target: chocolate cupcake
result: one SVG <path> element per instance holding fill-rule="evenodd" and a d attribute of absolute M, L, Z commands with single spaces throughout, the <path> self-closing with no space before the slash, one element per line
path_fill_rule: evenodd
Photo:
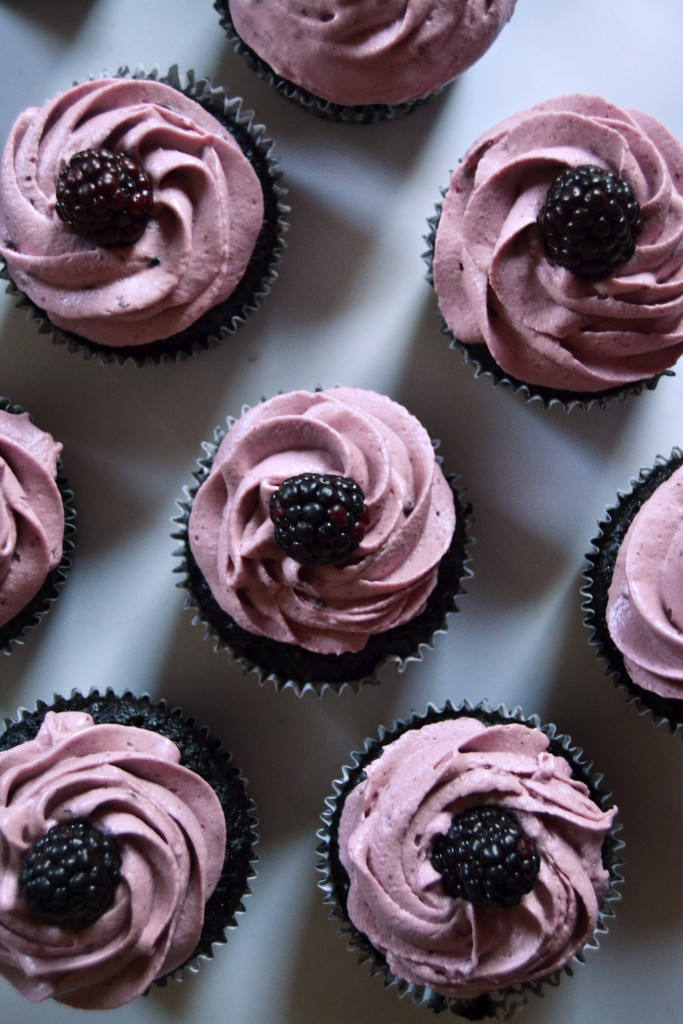
<path fill-rule="evenodd" d="M 589 565 L 584 574 L 588 584 L 584 587 L 586 624 L 592 631 L 591 640 L 614 682 L 640 710 L 651 712 L 656 722 L 665 721 L 673 732 L 679 729 L 683 719 L 683 452 L 676 447 L 668 458 L 658 457 L 651 469 L 642 469 L 629 494 L 618 494 L 617 506 L 608 509 L 587 557 Z"/>
<path fill-rule="evenodd" d="M 316 392 L 296 391 L 262 402 L 216 433 L 182 507 L 179 531 L 182 583 L 189 593 L 188 603 L 213 638 L 248 670 L 300 693 L 376 681 L 376 671 L 388 658 L 404 665 L 443 628 L 466 575 L 467 518 L 469 511 L 454 481 L 446 479 L 425 429 L 408 411 L 385 396 L 361 389 L 340 387 Z"/>
<path fill-rule="evenodd" d="M 314 0 L 305 6 L 275 0 L 215 0 L 221 23 L 238 54 L 244 57 L 252 69 L 279 93 L 321 118 L 350 123 L 372 123 L 404 116 L 447 85 L 485 54 L 512 15 L 517 0 L 460 0 L 447 4 L 429 2 L 425 5 L 384 3 L 379 11 L 375 3 Z"/>
<path fill-rule="evenodd" d="M 28 631 L 46 615 L 57 598 L 70 570 L 75 516 L 71 503 L 73 495 L 62 472 L 61 457 L 62 445 L 34 425 L 28 413 L 4 397 L 0 397 L 0 532 L 0 652 L 9 654 L 16 645 L 23 642 Z"/>
<path fill-rule="evenodd" d="M 285 204 L 279 169 L 271 154 L 272 145 L 239 100 L 191 72 L 182 76 L 174 65 L 166 75 L 136 69 L 74 86 L 40 109 L 31 108 L 20 115 L 5 146 L 0 167 L 0 254 L 17 300 L 54 340 L 108 363 L 132 360 L 139 365 L 183 358 L 214 345 L 234 331 L 270 289 L 283 245 Z"/>
<path fill-rule="evenodd" d="M 478 372 L 544 403 L 588 407 L 654 387 L 662 374 L 669 373 L 683 351 L 683 249 L 680 238 L 683 215 L 683 148 L 661 123 L 641 111 L 623 110 L 597 96 L 574 95 L 546 101 L 495 126 L 474 143 L 455 170 L 430 227 L 426 257 L 446 335 Z"/>
<path fill-rule="evenodd" d="M 557 983 L 588 947 L 596 947 L 615 898 L 621 844 L 615 835 L 613 808 L 590 764 L 555 727 L 483 702 L 475 707 L 465 704 L 435 709 L 380 731 L 342 772 L 327 803 L 321 835 L 321 887 L 348 943 L 383 981 L 434 1012 L 452 1012 L 471 1020 L 508 1019 L 530 994 Z"/>
<path fill-rule="evenodd" d="M 3 796 L 0 834 L 3 868 L 3 903 L 0 912 L 0 972 L 33 1002 L 49 998 L 86 1010 L 121 1006 L 147 991 L 152 982 L 164 983 L 200 958 L 212 957 L 212 944 L 225 941 L 225 928 L 234 926 L 253 871 L 254 819 L 243 779 L 215 740 L 179 711 L 128 692 L 119 697 L 110 690 L 40 702 L 34 712 L 23 711 L 0 737 L 0 776 Z"/>

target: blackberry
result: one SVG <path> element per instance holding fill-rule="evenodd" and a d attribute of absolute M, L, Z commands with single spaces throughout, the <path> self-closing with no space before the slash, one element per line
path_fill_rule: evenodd
<path fill-rule="evenodd" d="M 640 208 L 628 182 L 603 169 L 589 164 L 563 170 L 552 183 L 538 217 L 541 233 L 551 260 L 571 271 L 574 275 L 594 281 L 608 277 L 629 261 L 635 252 L 637 239 L 642 227 Z"/>
<path fill-rule="evenodd" d="M 442 876 L 442 882 L 450 896 L 462 898 L 477 906 L 510 907 L 519 904 L 523 895 L 531 891 L 539 871 L 540 861 L 535 841 L 524 832 L 514 815 L 500 807 L 489 805 L 471 808 L 455 816 L 447 833 L 435 835 L 430 858 L 432 865 Z"/>
<path fill-rule="evenodd" d="M 315 565 L 337 565 L 347 560 L 357 549 L 365 534 L 367 516 L 362 488 L 352 478 L 329 474 L 325 475 L 310 472 L 286 479 L 270 498 L 270 517 L 274 525 L 276 541 L 285 552 L 300 563 Z"/>
<path fill-rule="evenodd" d="M 74 820 L 56 824 L 43 835 L 26 854 L 19 878 L 20 892 L 34 914 L 43 921 L 49 924 L 78 929 L 84 928 L 96 921 L 112 904 L 120 877 L 121 860 L 116 839 L 106 835 L 85 820 Z"/>
<path fill-rule="evenodd" d="M 56 211 L 59 218 L 80 234 L 88 237 L 103 247 L 130 244 L 138 239 L 145 229 L 153 203 L 152 185 L 146 171 L 136 159 L 124 153 L 115 153 L 103 148 L 80 151 L 74 155 L 59 174 L 56 187 Z"/>

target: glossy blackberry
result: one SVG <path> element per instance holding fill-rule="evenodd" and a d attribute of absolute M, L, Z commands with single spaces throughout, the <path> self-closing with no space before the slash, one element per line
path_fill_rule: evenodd
<path fill-rule="evenodd" d="M 27 854 L 19 878 L 19 888 L 23 897 L 35 915 L 48 924 L 77 929 L 83 929 L 95 921 L 112 905 L 120 876 L 121 861 L 117 843 L 114 838 L 106 835 L 83 819 L 56 824 L 38 840 Z"/>
<path fill-rule="evenodd" d="M 315 565 L 336 565 L 345 562 L 357 549 L 365 534 L 367 516 L 362 488 L 351 478 L 328 474 L 305 473 L 285 480 L 272 496 L 270 502 L 270 517 L 273 523 L 277 543 L 285 552 L 300 563 Z"/>
<path fill-rule="evenodd" d="M 59 174 L 56 189 L 56 211 L 59 218 L 80 234 L 88 237 L 103 247 L 130 244 L 139 238 L 145 229 L 153 203 L 152 186 L 148 175 L 140 163 L 132 156 L 100 148 L 81 151 L 74 155 Z"/>
<path fill-rule="evenodd" d="M 552 183 L 538 217 L 538 222 L 549 256 L 553 262 L 565 267 L 577 276 L 595 281 L 608 277 L 629 261 L 635 252 L 637 239 L 642 227 L 640 207 L 628 183 L 604 169 L 589 164 L 563 170 Z"/>
<path fill-rule="evenodd" d="M 448 833 L 435 836 L 430 857 L 432 865 L 442 876 L 443 885 L 451 896 L 462 898 L 477 906 L 508 907 L 517 905 L 525 894 L 531 891 L 539 871 L 540 861 L 535 842 L 524 832 L 513 814 L 499 807 L 488 805 L 471 808 L 453 818 Z"/>

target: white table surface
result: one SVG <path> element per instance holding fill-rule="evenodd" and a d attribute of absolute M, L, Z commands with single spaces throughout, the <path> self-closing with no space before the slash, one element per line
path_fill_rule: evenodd
<path fill-rule="evenodd" d="M 0 5 L 0 138 L 23 107 L 41 104 L 74 81 L 129 65 L 192 68 L 243 97 L 276 142 L 292 209 L 288 248 L 271 296 L 230 341 L 177 366 L 105 367 L 50 343 L 4 293 L 0 298 L 0 389 L 64 444 L 63 463 L 75 492 L 79 528 L 73 570 L 57 606 L 23 646 L 0 662 L 0 703 L 4 715 L 77 686 L 145 691 L 192 712 L 232 749 L 258 807 L 261 861 L 238 928 L 198 974 L 107 1014 L 112 1024 L 404 1024 L 432 1019 L 358 966 L 327 917 L 317 885 L 315 835 L 323 802 L 342 763 L 381 724 L 450 698 L 506 702 L 554 722 L 592 757 L 620 806 L 626 846 L 626 880 L 610 933 L 571 977 L 516 1015 L 527 1024 L 616 1024 L 677 1021 L 683 999 L 682 740 L 637 714 L 613 687 L 589 645 L 578 596 L 584 556 L 604 509 L 641 469 L 683 442 L 683 373 L 662 380 L 656 390 L 601 411 L 548 410 L 478 379 L 441 336 L 421 256 L 426 223 L 450 169 L 478 134 L 508 115 L 563 92 L 599 92 L 616 103 L 649 111 L 683 140 L 683 6 L 676 0 L 520 0 L 513 19 L 487 54 L 442 96 L 402 121 L 372 127 L 325 124 L 276 95 L 231 51 L 210 0 L 4 0 Z M 407 405 L 441 441 L 448 469 L 459 472 L 474 508 L 474 576 L 446 635 L 403 674 L 384 669 L 380 687 L 300 699 L 246 677 L 204 639 L 175 584 L 171 519 L 204 440 L 226 416 L 279 390 L 337 383 L 371 387 Z M 55 1004 L 32 1005 L 0 981 L 0 1020 L 5 1024 L 59 1024 L 103 1018 Z"/>

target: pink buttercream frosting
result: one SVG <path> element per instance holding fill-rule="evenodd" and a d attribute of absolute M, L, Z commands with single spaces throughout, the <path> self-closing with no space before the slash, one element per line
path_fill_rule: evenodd
<path fill-rule="evenodd" d="M 487 50 L 512 15 L 516 0 L 385 0 L 380 5 L 374 0 L 309 0 L 304 4 L 283 0 L 229 0 L 230 15 L 238 34 L 276 73 L 323 99 L 344 105 L 395 104 L 423 98 L 434 93 L 474 63 Z"/>
<path fill-rule="evenodd" d="M 683 351 L 683 148 L 661 123 L 641 111 L 621 109 L 596 96 L 572 95 L 548 101 L 512 117 L 485 133 L 470 149 L 452 175 L 436 233 L 433 274 L 440 310 L 451 331 L 463 345 L 486 344 L 498 367 L 520 381 L 561 390 L 596 392 L 650 378 L 673 366 Z M 602 166 L 629 183 L 641 208 L 643 226 L 633 258 L 612 276 L 597 282 L 583 281 L 547 258 L 536 220 L 552 181 L 565 167 L 587 164 Z"/>
<path fill-rule="evenodd" d="M 91 1009 L 116 1008 L 144 992 L 155 979 L 173 970 L 193 954 L 201 932 L 205 903 L 220 878 L 225 850 L 225 820 L 219 800 L 207 782 L 179 764 L 180 752 L 171 740 L 148 730 L 113 724 L 94 724 L 90 715 L 80 712 L 48 712 L 36 738 L 0 754 L 0 970 L 32 1002 L 50 997 L 72 1006 Z M 43 923 L 30 912 L 17 887 L 24 855 L 55 823 L 82 817 L 117 841 L 122 860 L 121 877 L 112 907 L 93 924 L 77 932 Z"/>
<path fill-rule="evenodd" d="M 371 636 L 407 622 L 421 613 L 436 582 L 439 562 L 450 545 L 455 525 L 454 496 L 435 458 L 429 436 L 417 419 L 395 401 L 370 391 L 343 387 L 318 392 L 296 391 L 270 399 L 246 412 L 229 430 L 215 455 L 209 476 L 199 488 L 189 518 L 189 545 L 217 603 L 248 631 L 329 655 L 361 650 Z M 308 471 L 353 477 L 363 490 L 370 520 L 365 537 L 350 562 L 342 566 L 304 566 L 290 557 L 277 545 L 269 515 L 269 498 L 286 478 Z"/>
<path fill-rule="evenodd" d="M 469 999 L 510 985 L 542 977 L 566 964 L 591 938 L 610 879 L 601 859 L 601 847 L 616 810 L 604 812 L 594 803 L 585 784 L 572 778 L 569 761 L 548 752 L 549 738 L 542 731 L 518 723 L 488 726 L 465 716 L 413 729 L 385 746 L 380 756 L 365 767 L 365 777 L 345 798 L 339 828 L 339 854 L 350 880 L 347 913 L 352 922 L 386 958 L 391 972 L 408 982 L 460 999 Z M 492 803 L 513 812 L 525 832 L 536 841 L 541 863 L 534 889 L 513 908 L 481 908 L 448 895 L 429 859 L 435 835 L 447 833 L 453 814 L 483 803 Z"/>
<path fill-rule="evenodd" d="M 53 324 L 91 341 L 116 347 L 149 343 L 175 335 L 232 294 L 246 270 L 263 221 L 263 198 L 258 176 L 230 132 L 202 106 L 173 87 L 157 81 L 115 78 L 88 82 L 71 88 L 43 107 L 26 109 L 15 122 L 0 163 L 0 252 L 17 287 L 48 315 Z M 144 165 L 152 182 L 154 198 L 153 214 L 141 238 L 131 246 L 103 248 L 65 227 L 55 212 L 56 177 L 75 152 L 96 147 L 128 152 Z"/>
<path fill-rule="evenodd" d="M 683 700 L 683 467 L 658 486 L 636 514 L 621 544 L 614 566 L 607 604 L 607 624 L 612 639 L 623 655 L 626 669 L 636 684 L 665 698 Z"/>
<path fill-rule="evenodd" d="M 63 446 L 32 424 L 27 413 L 15 414 L 2 410 L 0 414 L 0 625 L 4 625 L 26 606 L 40 589 L 49 573 L 59 565 L 62 555 L 64 528 L 64 507 L 56 481 L 58 460 Z"/>

